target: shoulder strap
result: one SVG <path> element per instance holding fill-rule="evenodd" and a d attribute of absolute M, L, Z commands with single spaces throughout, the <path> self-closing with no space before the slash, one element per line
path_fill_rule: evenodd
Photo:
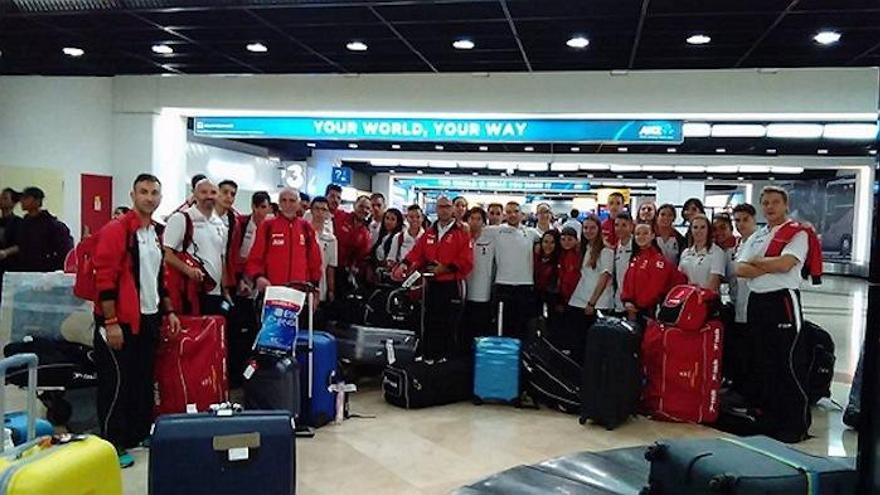
<path fill-rule="evenodd" d="M 179 212 L 183 215 L 185 223 L 185 228 L 184 235 L 182 243 L 182 252 L 186 252 L 192 243 L 193 241 L 193 223 L 190 215 L 185 211 Z"/>
<path fill-rule="evenodd" d="M 229 209 L 226 214 L 228 222 L 228 227 L 226 247 L 226 258 L 229 259 L 229 255 L 232 244 L 233 239 L 233 234 L 235 230 L 237 222 L 237 219 L 234 213 Z"/>
<path fill-rule="evenodd" d="M 242 218 L 242 228 L 241 235 L 239 241 L 239 250 L 243 246 L 244 238 L 249 224 L 252 218 L 252 215 L 248 215 Z"/>

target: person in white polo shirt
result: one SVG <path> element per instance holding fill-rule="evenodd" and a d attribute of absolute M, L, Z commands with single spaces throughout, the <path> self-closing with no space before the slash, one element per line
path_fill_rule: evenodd
<path fill-rule="evenodd" d="M 633 247 L 633 235 L 634 225 L 632 217 L 626 212 L 621 212 L 613 219 L 614 225 L 614 236 L 617 240 L 617 244 L 614 248 L 614 263 L 613 267 L 614 273 L 614 286 L 613 313 L 619 315 L 623 315 L 627 312 L 621 299 L 624 279 L 632 257 Z"/>
<path fill-rule="evenodd" d="M 423 226 L 424 217 L 420 206 L 414 204 L 407 207 L 406 218 L 406 228 L 395 236 L 392 242 L 389 259 L 394 264 L 403 261 L 415 245 L 419 238 L 424 234 L 425 230 Z"/>
<path fill-rule="evenodd" d="M 758 378 L 754 376 L 754 336 L 747 322 L 747 306 L 750 293 L 747 280 L 739 280 L 736 274 L 736 259 L 741 252 L 747 240 L 753 235 L 757 228 L 756 219 L 756 210 L 752 205 L 745 203 L 736 206 L 733 210 L 733 217 L 736 229 L 740 236 L 739 241 L 734 249 L 728 279 L 730 299 L 734 306 L 735 312 L 733 326 L 724 329 L 724 346 L 725 352 L 722 364 L 725 370 L 725 377 L 731 381 L 734 389 L 748 397 L 754 397 L 759 384 Z"/>
<path fill-rule="evenodd" d="M 473 244 L 473 251 L 474 267 L 466 282 L 467 286 L 465 316 L 462 330 L 466 341 L 472 342 L 473 337 L 489 335 L 493 333 L 492 325 L 491 292 L 493 280 L 494 262 L 495 230 L 487 228 L 488 214 L 480 207 L 471 208 L 466 216 Z"/>
<path fill-rule="evenodd" d="M 163 242 L 167 261 L 173 268 L 189 279 L 198 282 L 201 288 L 198 304 L 200 315 L 221 315 L 225 313 L 223 301 L 228 297 L 222 286 L 228 230 L 223 220 L 215 213 L 215 205 L 218 189 L 209 179 L 202 179 L 196 186 L 194 193 L 195 204 L 183 211 L 175 213 L 169 218 L 165 229 Z M 198 266 L 192 266 L 182 259 L 184 253 L 194 260 Z"/>
<path fill-rule="evenodd" d="M 534 247 L 541 237 L 537 230 L 522 225 L 522 213 L 519 203 L 510 202 L 505 205 L 506 224 L 490 228 L 495 238 L 495 247 L 494 258 L 497 269 L 495 277 L 495 300 L 504 304 L 503 323 L 503 330 L 506 336 L 522 338 L 526 336 L 526 326 L 529 320 L 535 316 L 536 303 L 534 291 L 533 260 Z"/>
<path fill-rule="evenodd" d="M 782 248 L 778 256 L 766 256 L 767 251 L 780 241 L 774 237 L 788 219 L 788 194 L 784 189 L 770 186 L 761 191 L 761 205 L 767 224 L 746 240 L 738 256 L 736 270 L 741 282 L 746 279 L 751 293 L 748 304 L 748 323 L 756 336 L 757 374 L 761 389 L 756 406 L 764 413 L 758 418 L 762 432 L 783 442 L 796 443 L 807 438 L 811 420 L 810 406 L 806 390 L 810 353 L 802 332 L 803 320 L 799 288 L 802 280 L 801 271 L 808 254 L 808 236 L 804 231 L 798 232 Z"/>
<path fill-rule="evenodd" d="M 697 213 L 691 217 L 688 235 L 691 244 L 682 254 L 679 264 L 679 269 L 687 276 L 689 284 L 695 285 L 718 292 L 722 279 L 725 275 L 726 269 L 726 259 L 724 251 L 714 243 L 713 225 L 705 215 Z"/>

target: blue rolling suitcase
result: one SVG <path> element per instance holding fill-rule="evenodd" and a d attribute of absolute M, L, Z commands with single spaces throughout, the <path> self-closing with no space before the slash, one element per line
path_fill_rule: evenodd
<path fill-rule="evenodd" d="M 284 495 L 295 495 L 295 438 L 292 417 L 287 411 L 241 411 L 236 407 L 225 406 L 213 412 L 194 414 L 174 414 L 159 417 L 154 426 L 149 455 L 149 495 L 185 494 L 192 495 L 237 495 L 246 493 Z"/>
<path fill-rule="evenodd" d="M 335 338 L 327 332 L 315 332 L 310 329 L 308 333 L 298 333 L 296 341 L 296 357 L 300 371 L 300 390 L 301 394 L 300 421 L 311 427 L 320 427 L 334 420 L 336 415 L 336 392 L 330 392 L 329 387 L 336 383 L 337 347 Z"/>
<path fill-rule="evenodd" d="M 520 353 L 521 343 L 519 339 L 502 337 L 502 325 L 503 303 L 499 303 L 498 320 L 498 337 L 485 337 L 477 338 L 475 342 L 474 387 L 474 404 L 480 404 L 487 401 L 507 402 L 518 406 L 520 394 Z"/>

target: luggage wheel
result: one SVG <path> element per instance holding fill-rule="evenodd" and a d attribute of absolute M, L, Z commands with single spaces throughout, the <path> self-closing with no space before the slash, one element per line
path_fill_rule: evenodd
<path fill-rule="evenodd" d="M 62 392 L 46 392 L 41 394 L 40 399 L 47 409 L 46 418 L 53 426 L 63 426 L 68 423 L 72 415 L 72 406 L 64 397 Z"/>
<path fill-rule="evenodd" d="M 477 397 L 475 397 L 472 399 L 472 403 L 477 406 L 483 405 L 484 403 L 484 402 L 481 398 Z"/>
<path fill-rule="evenodd" d="M 578 423 L 581 425 L 585 425 L 587 421 L 587 418 L 583 417 L 581 417 L 578 419 Z"/>

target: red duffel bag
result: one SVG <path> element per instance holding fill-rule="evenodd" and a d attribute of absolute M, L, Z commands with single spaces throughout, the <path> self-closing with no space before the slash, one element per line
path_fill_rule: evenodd
<path fill-rule="evenodd" d="M 704 325 L 719 310 L 720 302 L 717 292 L 694 285 L 676 285 L 669 292 L 657 311 L 657 320 L 667 325 L 671 325 L 686 331 L 695 331 L 701 329 Z"/>
<path fill-rule="evenodd" d="M 226 402 L 228 398 L 228 384 L 226 367 L 225 320 L 222 316 L 204 316 L 198 317 L 180 316 L 182 331 L 174 337 L 170 335 L 167 327 L 163 328 L 156 354 L 154 378 L 156 395 L 155 415 L 187 412 L 187 407 L 192 404 L 199 412 L 206 411 L 211 404 Z"/>
<path fill-rule="evenodd" d="M 716 421 L 719 413 L 719 391 L 722 381 L 723 328 L 719 320 L 711 320 L 698 331 L 687 331 L 655 321 L 649 322 L 642 343 L 642 363 L 647 381 L 643 390 L 642 403 L 644 410 L 655 419 L 678 422 L 712 423 Z"/>

